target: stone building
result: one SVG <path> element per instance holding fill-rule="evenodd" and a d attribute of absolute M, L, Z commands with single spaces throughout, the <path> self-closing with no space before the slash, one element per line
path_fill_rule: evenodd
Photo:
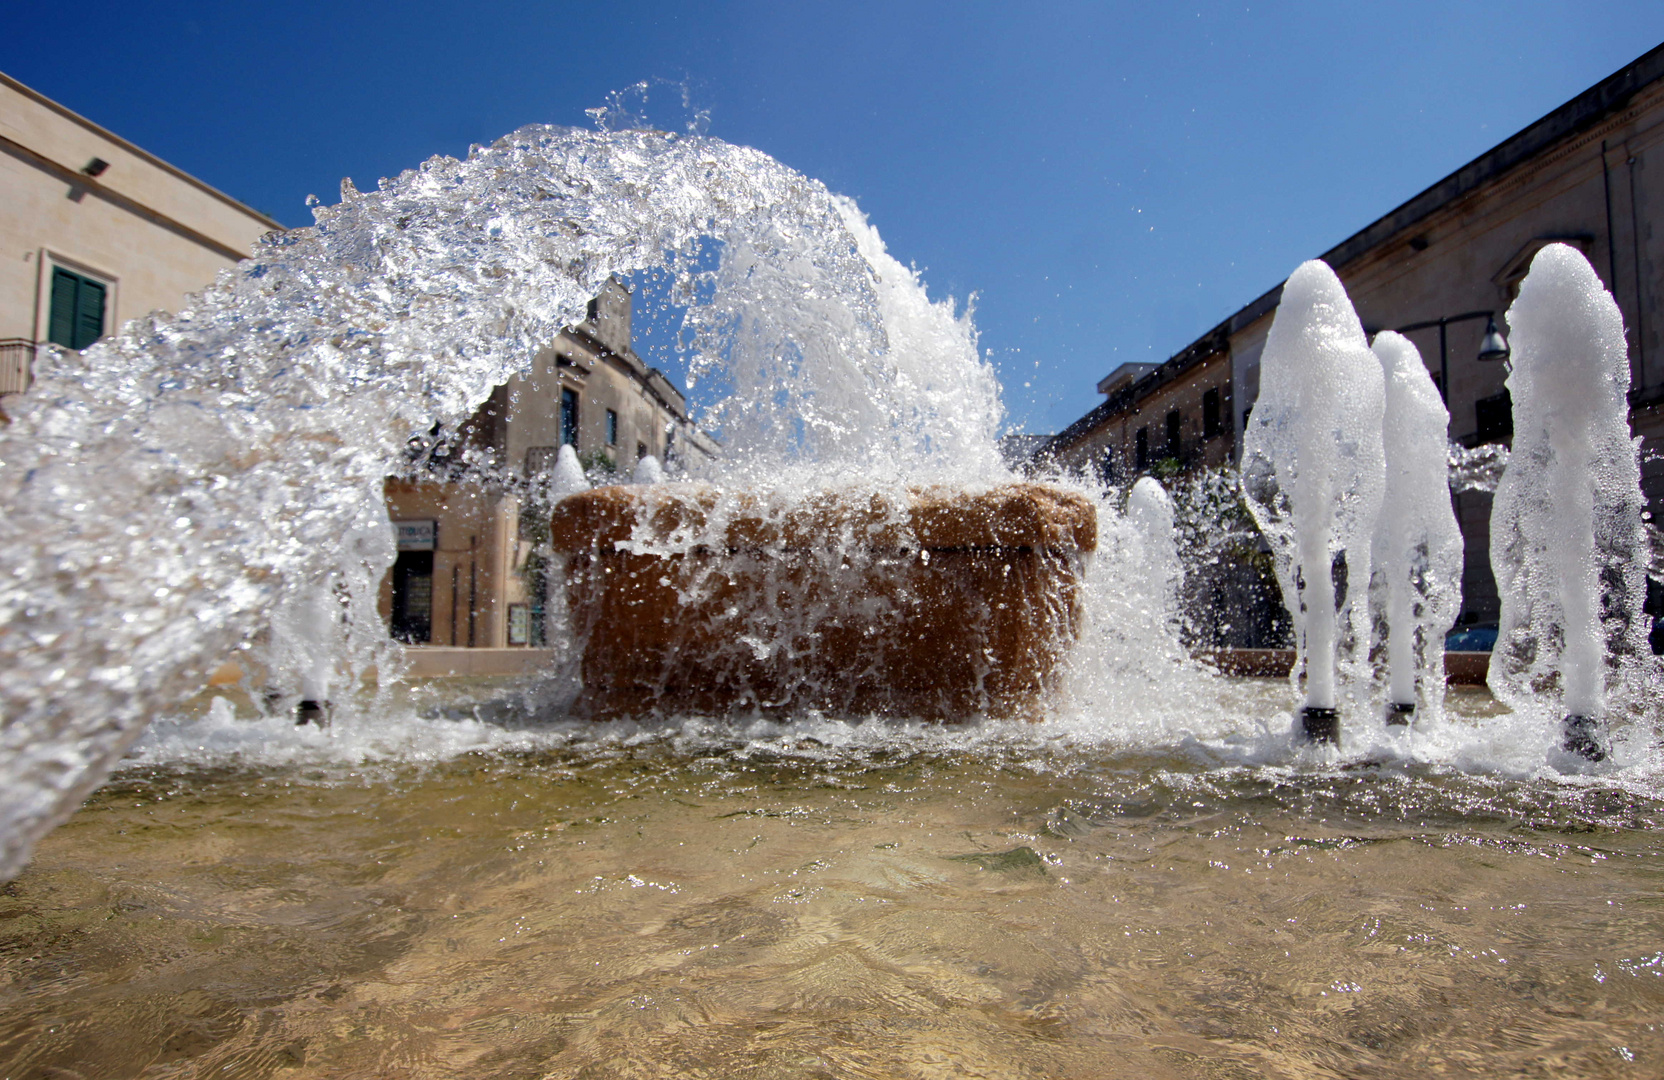
<path fill-rule="evenodd" d="M 1659 307 L 1664 261 L 1664 234 L 1655 218 L 1664 205 L 1664 46 L 1659 46 L 1320 255 L 1341 277 L 1368 332 L 1400 328 L 1416 343 L 1449 405 L 1451 439 L 1468 446 L 1511 439 L 1512 419 L 1501 358 L 1479 359 L 1490 320 L 1506 333 L 1504 314 L 1538 249 L 1551 242 L 1571 243 L 1586 254 L 1618 302 L 1627 328 L 1632 374 L 1631 421 L 1647 450 L 1664 450 L 1664 314 Z M 1186 465 L 1236 460 L 1244 424 L 1258 393 L 1259 360 L 1281 293 L 1280 284 L 1234 313 L 1163 364 L 1116 385 L 1106 379 L 1107 400 L 1052 439 L 1042 453 L 1070 468 L 1133 476 L 1169 456 Z M 1463 624 L 1494 622 L 1500 607 L 1489 564 L 1489 494 L 1465 491 L 1453 496 L 1466 542 Z M 1647 460 L 1642 480 L 1654 514 L 1664 513 L 1664 461 Z M 1216 407 L 1221 417 L 1218 437 L 1206 437 Z M 1150 448 L 1139 463 L 1139 431 Z"/>
<path fill-rule="evenodd" d="M 1229 356 L 1209 337 L 1163 365 L 1129 362 L 1118 367 L 1097 385 L 1106 398 L 1097 408 L 1053 438 L 1040 452 L 1067 468 L 1092 471 L 1106 482 L 1121 482 L 1152 471 L 1181 471 L 1202 466 L 1217 466 L 1233 460 L 1233 414 Z"/>
<path fill-rule="evenodd" d="M 542 635 L 535 521 L 523 512 L 529 478 L 552 468 L 559 445 L 573 444 L 593 473 L 627 479 L 642 457 L 653 456 L 674 473 L 699 476 L 714 459 L 718 446 L 691 423 L 684 394 L 632 350 L 630 292 L 614 279 L 592 300 L 586 321 L 564 332 L 534 357 L 528 371 L 497 388 L 469 423 L 405 477 L 387 481 L 388 506 L 397 530 L 399 557 L 383 588 L 382 609 L 396 636 L 413 643 L 485 646 L 536 644 Z M 80 350 L 139 314 L 172 309 L 246 256 L 260 236 L 283 226 L 0 73 L 0 396 L 28 389 L 36 347 L 50 342 Z"/>
<path fill-rule="evenodd" d="M 281 225 L 11 78 L 0 73 L 0 395 L 24 391 L 37 345 L 51 342 L 79 350 L 131 318 L 157 310 L 176 310 L 186 295 L 208 286 L 219 271 L 237 265 L 261 235 Z"/>
<path fill-rule="evenodd" d="M 647 365 L 631 348 L 632 294 L 614 278 L 590 304 L 587 320 L 565 331 L 534 357 L 529 370 L 497 388 L 455 438 L 438 438 L 408 475 L 387 480 L 386 495 L 398 542 L 397 561 L 384 582 L 380 607 L 394 637 L 412 644 L 486 648 L 540 645 L 548 591 L 542 543 L 548 508 L 536 500 L 536 479 L 552 471 L 560 446 L 571 444 L 594 479 L 627 481 L 642 458 L 654 457 L 675 475 L 702 476 L 716 457 L 717 445 L 691 422 L 685 397 L 662 372 Z"/>

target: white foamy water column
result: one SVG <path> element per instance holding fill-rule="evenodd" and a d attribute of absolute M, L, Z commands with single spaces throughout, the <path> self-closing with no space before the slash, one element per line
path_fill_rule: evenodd
<path fill-rule="evenodd" d="M 590 489 L 590 485 L 574 448 L 571 444 L 563 444 L 558 449 L 555 467 L 550 482 L 549 494 L 552 499 L 558 499 Z"/>
<path fill-rule="evenodd" d="M 1261 360 L 1260 391 L 1245 432 L 1241 476 L 1247 503 L 1273 549 L 1277 577 L 1296 628 L 1298 654 L 1294 678 L 1304 669 L 1306 706 L 1316 708 L 1338 707 L 1337 653 L 1344 645 L 1348 659 L 1366 650 L 1370 637 L 1367 596 L 1373 535 L 1384 483 L 1382 432 L 1384 391 L 1381 365 L 1372 352 L 1341 282 L 1325 263 L 1315 260 L 1302 264 L 1287 280 Z M 1344 553 L 1349 587 L 1339 616 L 1331 566 Z"/>
<path fill-rule="evenodd" d="M 1448 412 L 1416 347 L 1402 335 L 1388 330 L 1376 336 L 1372 347 L 1383 368 L 1385 383 L 1384 440 L 1385 484 L 1373 558 L 1386 588 L 1385 607 L 1388 629 L 1389 692 L 1392 703 L 1418 704 L 1438 716 L 1444 697 L 1444 640 L 1460 609 L 1463 542 L 1452 504 L 1449 481 Z"/>
<path fill-rule="evenodd" d="M 200 689 L 211 669 L 264 634 L 272 613 L 321 585 L 344 588 L 342 632 L 382 640 L 374 589 L 393 558 L 383 492 L 385 476 L 404 470 L 410 433 L 456 426 L 583 311 L 610 275 L 669 266 L 694 304 L 687 319 L 702 365 L 731 373 L 723 433 L 747 453 L 722 460 L 723 471 L 769 478 L 810 466 L 902 482 L 987 476 L 1000 417 L 997 387 L 968 327 L 884 252 L 876 234 L 823 186 L 758 152 L 712 139 L 639 131 L 597 133 L 532 125 L 458 160 L 438 157 L 363 194 L 343 183 L 341 204 L 317 209 L 317 226 L 274 235 L 174 315 L 138 320 L 78 355 L 42 350 L 32 392 L 7 404 L 14 423 L 0 430 L 0 875 L 15 875 L 38 838 L 100 782 L 157 711 Z M 946 419 L 949 435 L 938 440 L 920 426 Z M 710 239 L 722 252 L 718 270 L 707 272 Z M 350 673 L 312 664 L 313 680 Z M 374 543 L 349 541 L 367 526 Z"/>
<path fill-rule="evenodd" d="M 664 479 L 664 471 L 657 458 L 651 455 L 645 455 L 637 462 L 632 475 L 632 483 L 638 485 L 647 485 L 661 483 Z"/>
<path fill-rule="evenodd" d="M 1147 594 L 1155 600 L 1158 610 L 1153 612 L 1170 634 L 1175 633 L 1178 616 L 1178 595 L 1183 576 L 1174 534 L 1174 511 L 1169 495 L 1156 478 L 1145 476 L 1136 481 L 1128 495 L 1126 515 L 1135 532 L 1136 544 L 1134 559 L 1139 575 L 1147 585 Z"/>
<path fill-rule="evenodd" d="M 1653 685 L 1653 666 L 1642 616 L 1647 552 L 1637 450 L 1626 419 L 1630 375 L 1621 312 L 1587 260 L 1572 247 L 1555 243 L 1539 251 L 1508 315 L 1513 367 L 1507 383 L 1514 407 L 1514 449 L 1496 491 L 1491 520 L 1491 561 L 1501 600 L 1499 638 L 1492 657 L 1488 683 L 1498 698 L 1518 709 L 1532 704 L 1536 692 L 1559 684 L 1564 713 L 1600 719 L 1615 705 L 1623 709 L 1644 707 Z"/>

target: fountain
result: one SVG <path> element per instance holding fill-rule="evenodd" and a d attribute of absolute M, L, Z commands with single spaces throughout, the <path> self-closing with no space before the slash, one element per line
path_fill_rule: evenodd
<path fill-rule="evenodd" d="M 1515 351 L 1508 381 L 1516 420 L 1513 452 L 1497 486 L 1492 518 L 1492 558 L 1502 602 L 1498 639 L 1488 681 L 1497 698 L 1518 709 L 1536 709 L 1546 697 L 1561 702 L 1564 751 L 1597 762 L 1607 755 L 1605 730 L 1610 716 L 1637 718 L 1656 715 L 1658 684 L 1642 612 L 1648 548 L 1637 449 L 1628 426 L 1629 359 L 1621 316 L 1614 300 L 1583 255 L 1565 244 L 1550 244 L 1537 254 L 1507 316 Z"/>
<path fill-rule="evenodd" d="M 1221 677 L 1185 654 L 1171 500 L 1152 478 L 1121 492 L 1069 478 L 1020 486 L 998 461 L 999 393 L 967 315 L 929 297 L 853 205 L 758 153 L 696 136 L 532 128 L 317 209 L 317 227 L 274 238 L 175 317 L 137 323 L 83 355 L 52 355 L 0 438 L 0 877 L 0 1073 L 7 1075 L 1105 1075 L 1407 1074 L 1540 1068 L 1544 1053 L 1583 1075 L 1652 1067 L 1664 1052 L 1656 872 L 1664 823 L 1654 669 L 1636 641 L 1639 500 L 1621 410 L 1621 329 L 1586 265 L 1545 249 L 1510 314 L 1518 437 L 1496 501 L 1506 626 L 1489 697 L 1441 690 L 1436 659 L 1451 578 L 1439 412 L 1412 348 L 1383 334 L 1372 353 L 1335 275 L 1310 263 L 1290 277 L 1266 353 L 1241 476 L 1299 626 L 1305 687 Z M 414 432 L 455 427 L 613 273 L 657 267 L 686 301 L 693 370 L 734 388 L 709 414 L 729 452 L 718 475 L 697 485 L 648 467 L 629 485 L 592 490 L 570 447 L 538 478 L 570 589 L 550 631 L 562 667 L 525 683 L 401 683 L 373 602 L 393 553 L 381 487 Z M 275 681 L 195 693 L 225 655 L 259 655 Z M 1415 701 L 1414 728 L 1386 727 L 1362 706 Z M 1387 620 L 1385 703 L 1370 653 L 1379 613 Z"/>
<path fill-rule="evenodd" d="M 1449 416 L 1428 370 L 1415 346 L 1401 335 L 1389 330 L 1377 335 L 1372 347 L 1386 373 L 1383 438 L 1385 485 L 1373 556 L 1387 594 L 1381 606 L 1387 627 L 1388 724 L 1406 724 L 1415 712 L 1441 717 L 1445 692 L 1444 641 L 1460 609 L 1462 538 L 1454 512 L 1447 475 Z"/>
<path fill-rule="evenodd" d="M 1297 660 L 1291 678 L 1305 677 L 1303 729 L 1312 741 L 1334 743 L 1339 739 L 1338 711 L 1343 691 L 1355 698 L 1372 638 L 1367 599 L 1372 543 L 1384 485 L 1382 427 L 1384 396 L 1383 375 L 1338 277 L 1320 260 L 1303 263 L 1288 279 L 1262 356 L 1260 395 L 1244 434 L 1241 469 L 1244 497 L 1273 550 L 1286 606 L 1295 619 Z"/>
<path fill-rule="evenodd" d="M 668 266 L 693 304 L 686 325 L 695 374 L 721 366 L 737 389 L 714 413 L 732 457 L 727 482 L 809 486 L 831 473 L 932 482 L 998 474 L 996 385 L 963 317 L 926 296 L 915 275 L 891 258 L 854 206 L 757 152 L 703 138 L 529 127 L 459 161 L 438 158 L 365 194 L 344 183 L 340 205 L 319 209 L 314 229 L 268 237 L 254 256 L 172 317 L 141 320 L 82 354 L 47 357 L 1 440 L 0 647 L 9 675 L 0 686 L 0 878 L 15 873 L 35 841 L 105 777 L 154 714 L 189 693 L 226 654 L 261 646 L 255 635 L 272 610 L 310 610 L 320 590 L 346 598 L 349 635 L 336 681 L 354 685 L 366 669 L 390 664 L 372 604 L 391 552 L 380 491 L 412 431 L 456 427 L 488 392 L 580 313 L 610 273 Z M 722 250 L 714 270 L 701 260 L 710 239 Z"/>
<path fill-rule="evenodd" d="M 637 464 L 632 475 L 632 482 L 639 485 L 648 485 L 664 482 L 664 470 L 656 458 L 651 455 L 645 455 Z"/>
<path fill-rule="evenodd" d="M 1178 593 L 1183 577 L 1183 567 L 1178 555 L 1174 534 L 1174 513 L 1171 499 L 1158 480 L 1146 475 L 1135 481 L 1128 493 L 1126 515 L 1136 534 L 1137 548 L 1130 560 L 1138 576 L 1148 583 L 1157 601 L 1160 624 L 1168 628 L 1169 637 L 1180 616 Z"/>
<path fill-rule="evenodd" d="M 662 484 L 646 488 L 609 487 L 566 498 L 555 507 L 551 547 L 564 558 L 572 640 L 581 657 L 579 715 L 614 718 L 668 712 L 885 715 L 955 721 L 1042 716 L 1081 621 L 1078 593 L 1084 555 L 1097 545 L 1094 507 L 1080 495 L 1031 484 L 1013 484 L 982 491 L 930 488 L 895 493 L 861 488 L 797 494 Z"/>
<path fill-rule="evenodd" d="M 557 453 L 556 463 L 549 485 L 549 497 L 557 500 L 589 489 L 589 485 L 575 450 L 570 444 L 562 444 Z"/>

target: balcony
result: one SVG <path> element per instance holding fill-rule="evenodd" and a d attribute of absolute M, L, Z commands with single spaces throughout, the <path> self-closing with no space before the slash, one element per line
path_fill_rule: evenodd
<path fill-rule="evenodd" d="M 0 339 L 0 394 L 22 393 L 28 386 L 32 377 L 32 364 L 36 347 L 32 341 L 25 339 Z"/>

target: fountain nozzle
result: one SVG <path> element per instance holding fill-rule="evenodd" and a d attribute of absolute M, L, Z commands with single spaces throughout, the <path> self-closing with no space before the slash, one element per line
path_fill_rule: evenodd
<path fill-rule="evenodd" d="M 330 712 L 330 704 L 327 700 L 322 702 L 312 699 L 300 700 L 295 709 L 296 726 L 303 726 L 311 723 L 321 728 L 329 726 Z"/>
<path fill-rule="evenodd" d="M 1309 742 L 1338 744 L 1338 709 L 1333 707 L 1308 706 L 1302 709 L 1303 730 Z"/>
<path fill-rule="evenodd" d="M 1607 757 L 1607 751 L 1600 739 L 1600 725 L 1593 717 L 1571 714 L 1563 720 L 1564 740 L 1562 746 L 1566 752 L 1576 754 L 1592 762 L 1601 762 Z"/>
<path fill-rule="evenodd" d="M 1386 722 L 1389 726 L 1404 726 L 1409 724 L 1416 709 L 1416 704 L 1412 702 L 1391 702 L 1388 707 Z"/>

